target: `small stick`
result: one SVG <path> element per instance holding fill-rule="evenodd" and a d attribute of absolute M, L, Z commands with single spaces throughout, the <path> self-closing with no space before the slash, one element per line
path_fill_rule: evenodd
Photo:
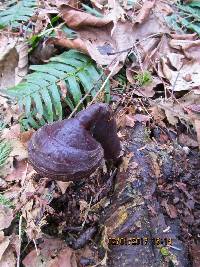
<path fill-rule="evenodd" d="M 35 239 L 33 239 L 33 241 L 36 251 L 37 256 L 39 256 L 39 252 L 37 246 Z"/>
<path fill-rule="evenodd" d="M 22 228 L 22 216 L 21 214 L 19 221 L 19 249 L 17 257 L 17 267 L 20 267 L 20 260 L 21 246 L 21 242 Z"/>
<path fill-rule="evenodd" d="M 113 67 L 111 71 L 104 82 L 99 90 L 95 96 L 89 104 L 89 106 L 94 103 L 97 98 L 99 95 L 103 90 L 106 84 L 112 75 L 114 71 L 118 64 L 118 60 Z"/>
<path fill-rule="evenodd" d="M 94 85 L 85 95 L 79 102 L 76 106 L 71 114 L 69 115 L 68 119 L 69 119 L 75 114 L 79 107 L 83 102 L 90 94 L 91 92 L 94 88 L 96 84 L 100 81 L 103 76 L 103 73 L 99 78 L 98 80 Z"/>

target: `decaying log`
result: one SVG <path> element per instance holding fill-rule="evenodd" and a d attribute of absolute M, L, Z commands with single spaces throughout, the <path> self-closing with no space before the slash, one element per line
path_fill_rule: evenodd
<path fill-rule="evenodd" d="M 167 146 L 156 145 L 156 142 L 151 140 L 145 128 L 142 124 L 136 124 L 135 127 L 128 130 L 129 137 L 126 144 L 126 153 L 133 153 L 127 170 L 118 173 L 115 189 L 112 199 L 112 203 L 108 208 L 102 221 L 105 227 L 107 238 L 110 238 L 107 265 L 109 267 L 153 267 L 170 266 L 170 257 L 167 257 L 168 264 L 164 258 L 158 246 L 154 245 L 154 238 L 159 238 L 163 242 L 165 237 L 169 243 L 172 239 L 171 247 L 166 247 L 170 254 L 179 266 L 188 266 L 187 250 L 184 244 L 179 239 L 179 223 L 178 219 L 169 220 L 162 212 L 157 197 L 157 187 L 159 183 L 159 178 L 166 179 L 173 179 L 173 176 L 176 175 L 173 160 L 170 156 L 171 151 L 177 148 L 171 148 Z M 117 244 L 119 236 L 124 240 L 131 242 L 137 237 L 141 241 L 145 241 L 143 245 L 123 245 Z M 179 146 L 177 149 L 181 149 Z"/>

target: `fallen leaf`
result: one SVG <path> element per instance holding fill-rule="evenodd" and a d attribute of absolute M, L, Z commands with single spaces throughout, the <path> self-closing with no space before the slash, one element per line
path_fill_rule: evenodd
<path fill-rule="evenodd" d="M 4 234 L 2 230 L 0 233 L 0 262 L 2 258 L 2 257 L 10 242 L 9 238 L 8 236 L 4 236 Z"/>
<path fill-rule="evenodd" d="M 12 182 L 16 181 L 14 182 L 22 181 L 26 175 L 32 171 L 33 171 L 32 165 L 28 164 L 27 160 L 22 160 L 20 161 L 16 161 L 15 166 L 14 164 L 13 170 L 9 175 L 5 177 L 5 180 L 8 182 Z"/>
<path fill-rule="evenodd" d="M 43 243 L 39 244 L 38 246 L 38 250 L 39 254 L 37 256 L 37 253 L 35 249 L 30 252 L 24 259 L 22 264 L 26 267 L 44 266 L 55 267 L 55 266 L 62 267 L 77 267 L 76 258 L 74 253 L 72 249 L 68 247 L 64 241 L 60 239 L 43 237 Z"/>
<path fill-rule="evenodd" d="M 163 72 L 166 78 L 170 81 L 171 87 L 172 89 L 173 87 L 173 91 L 184 91 L 191 90 L 200 86 L 200 64 L 197 62 L 185 64 L 180 70 L 175 71 L 170 68 L 166 61 L 163 60 L 162 63 Z M 189 80 L 187 80 L 185 79 L 186 75 L 190 75 L 191 79 Z"/>
<path fill-rule="evenodd" d="M 4 139 L 4 138 L 8 140 L 17 139 L 20 135 L 20 126 L 21 125 L 17 124 L 15 125 L 14 125 L 9 128 L 4 128 L 2 131 L 1 138 Z"/>
<path fill-rule="evenodd" d="M 129 163 L 133 156 L 133 154 L 131 151 L 130 153 L 126 155 L 123 157 L 123 161 L 121 165 L 120 166 L 120 172 L 124 172 L 122 171 L 126 172 L 129 166 Z"/>
<path fill-rule="evenodd" d="M 3 255 L 0 261 L 0 266 L 5 267 L 12 267 L 16 266 L 16 257 L 12 248 L 8 248 Z"/>
<path fill-rule="evenodd" d="M 198 142 L 192 138 L 185 134 L 181 133 L 178 138 L 179 141 L 182 145 L 190 147 L 198 147 Z"/>
<path fill-rule="evenodd" d="M 167 201 L 163 201 L 163 203 L 162 203 L 164 206 L 166 210 L 166 211 L 170 218 L 175 219 L 177 216 L 177 210 L 175 206 L 171 204 L 168 204 Z"/>
<path fill-rule="evenodd" d="M 60 47 L 65 47 L 71 49 L 75 49 L 86 54 L 88 54 L 88 51 L 86 46 L 83 40 L 79 38 L 74 39 L 70 39 L 65 36 L 63 36 L 59 35 L 54 38 L 50 38 L 48 41 L 49 43 L 53 43 L 55 45 L 62 46 Z"/>
<path fill-rule="evenodd" d="M 162 82 L 159 78 L 151 76 L 152 79 L 150 83 L 146 85 L 140 86 L 136 89 L 134 87 L 136 80 L 134 78 L 135 74 L 136 76 L 137 71 L 133 70 L 135 69 L 131 67 L 126 69 L 126 76 L 128 80 L 133 86 L 133 90 L 134 94 L 135 94 L 139 96 L 146 97 L 153 97 L 155 94 L 155 89 L 157 85 L 162 84 Z"/>
<path fill-rule="evenodd" d="M 182 51 L 187 59 L 195 61 L 199 63 L 200 63 L 200 55 L 199 57 L 200 51 L 200 40 L 182 40 L 172 39 L 169 44 L 170 44 L 170 46 L 176 49 L 178 49 Z"/>
<path fill-rule="evenodd" d="M 129 127 L 134 127 L 135 123 L 135 121 L 134 116 L 130 115 L 126 115 L 125 120 L 126 120 L 125 125 Z"/>
<path fill-rule="evenodd" d="M 0 74 L 1 72 L 0 81 L 0 89 L 5 89 L 5 88 L 13 86 L 19 83 L 24 77 L 27 73 L 28 69 L 28 45 L 23 41 L 19 41 L 19 39 L 15 37 L 10 34 L 9 37 L 6 35 L 0 34 Z"/>
<path fill-rule="evenodd" d="M 66 249 L 61 250 L 57 257 L 49 262 L 50 266 L 51 267 L 76 267 L 78 266 L 76 260 L 75 254 L 73 253 L 72 249 L 68 248 L 64 248 Z"/>
<path fill-rule="evenodd" d="M 24 258 L 22 262 L 25 267 L 31 267 L 42 266 L 42 257 L 39 255 L 37 255 L 37 251 L 35 249 L 33 250 L 27 254 L 25 258 Z M 38 253 L 40 252 L 39 250 Z"/>
<path fill-rule="evenodd" d="M 149 108 L 149 112 L 153 118 L 156 123 L 162 126 L 166 126 L 165 125 L 163 121 L 165 119 L 165 115 L 164 111 L 160 108 L 156 106 L 152 106 Z"/>
<path fill-rule="evenodd" d="M 139 13 L 136 18 L 136 21 L 135 22 L 140 24 L 145 20 L 148 18 L 150 12 L 154 6 L 155 4 L 155 0 L 152 1 L 148 0 L 144 2 L 142 8 L 141 8 Z"/>
<path fill-rule="evenodd" d="M 27 146 L 27 144 L 29 140 L 30 140 L 32 136 L 35 131 L 32 129 L 30 130 L 29 130 L 25 132 L 20 133 L 19 135 L 19 139 L 26 148 Z"/>
<path fill-rule="evenodd" d="M 149 115 L 139 114 L 135 114 L 134 117 L 135 121 L 140 122 L 146 122 L 150 120 L 150 116 Z"/>
<path fill-rule="evenodd" d="M 14 217 L 13 216 L 13 210 L 10 208 L 6 206 L 0 204 L 0 230 L 1 230 L 5 229 L 9 227 Z"/>
<path fill-rule="evenodd" d="M 107 25 L 110 21 L 111 23 L 111 18 L 107 17 L 108 18 L 99 18 L 88 13 L 84 12 L 80 10 L 67 5 L 62 4 L 60 7 L 61 16 L 69 27 L 73 29 L 76 29 L 82 27 L 90 26 L 101 27 Z"/>
<path fill-rule="evenodd" d="M 136 23 L 134 26 L 132 22 L 127 21 L 123 22 L 119 20 L 116 21 L 116 17 L 112 13 L 112 9 L 107 16 L 102 18 L 98 18 L 87 13 L 76 9 L 71 7 L 67 5 L 61 5 L 60 9 L 62 16 L 65 21 L 67 26 L 75 30 L 78 35 L 78 39 L 77 42 L 81 49 L 83 48 L 83 42 L 84 44 L 84 50 L 87 49 L 87 53 L 100 65 L 109 65 L 109 69 L 111 70 L 115 64 L 119 63 L 115 71 L 113 75 L 118 72 L 126 58 L 129 50 L 132 48 L 134 43 L 156 33 L 160 33 L 169 31 L 165 25 L 163 18 L 157 16 L 156 10 L 153 14 L 149 15 L 145 21 L 141 24 Z M 64 43 L 64 39 L 62 37 L 62 42 L 71 47 L 75 45 L 75 39 L 70 43 L 68 39 Z M 144 46 L 149 42 L 149 40 L 143 41 L 141 45 Z M 163 20 L 159 25 L 158 20 Z M 121 50 L 124 53 L 120 53 Z"/>
<path fill-rule="evenodd" d="M 12 145 L 12 150 L 10 154 L 10 157 L 13 157 L 19 161 L 23 160 L 28 158 L 28 152 L 26 148 L 22 143 L 22 142 L 19 141 L 21 140 L 14 139 L 10 141 L 11 147 Z"/>

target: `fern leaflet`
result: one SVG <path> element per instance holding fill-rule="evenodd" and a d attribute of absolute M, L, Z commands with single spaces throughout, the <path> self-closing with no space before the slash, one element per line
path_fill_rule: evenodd
<path fill-rule="evenodd" d="M 87 56 L 75 50 L 71 50 L 60 55 L 51 58 L 47 64 L 30 66 L 30 69 L 34 71 L 33 73 L 27 75 L 25 81 L 8 90 L 8 94 L 13 96 L 17 99 L 20 109 L 25 111 L 26 118 L 23 122 L 24 129 L 31 127 L 38 128 L 47 122 L 51 122 L 62 119 L 62 102 L 64 102 L 72 111 L 84 95 L 89 92 L 91 96 L 86 100 L 90 101 L 91 98 L 95 96 L 102 83 L 101 79 L 103 75 L 103 71 L 97 67 L 93 61 Z M 58 83 L 62 80 L 65 82 L 67 90 L 67 95 L 65 99 L 61 99 L 61 92 Z M 110 97 L 109 86 L 108 82 L 105 88 L 105 101 L 108 102 Z"/>
<path fill-rule="evenodd" d="M 11 3 L 7 5 L 7 9 L 0 12 L 0 27 L 2 28 L 6 26 L 9 26 L 17 28 L 18 27 L 22 24 L 21 23 L 27 22 L 33 14 L 35 9 L 37 5 L 35 4 L 37 4 L 36 0 L 23 0 L 19 1 L 15 0 L 17 1 L 12 1 Z"/>
<path fill-rule="evenodd" d="M 8 158 L 11 151 L 11 147 L 9 143 L 5 141 L 2 141 L 1 139 L 0 144 L 0 168 L 4 165 L 7 159 Z"/>

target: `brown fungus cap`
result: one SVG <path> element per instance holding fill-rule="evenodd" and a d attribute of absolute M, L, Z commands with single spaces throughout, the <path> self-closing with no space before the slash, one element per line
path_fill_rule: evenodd
<path fill-rule="evenodd" d="M 40 128 L 32 137 L 28 145 L 29 160 L 37 172 L 42 175 L 57 180 L 67 181 L 70 180 L 77 180 L 85 177 L 86 178 L 96 170 L 101 165 L 104 155 L 106 159 L 116 160 L 119 156 L 120 152 L 120 143 L 117 134 L 116 124 L 110 108 L 107 104 L 97 103 L 78 113 L 76 117 L 72 119 L 68 119 L 61 121 L 48 124 Z"/>

